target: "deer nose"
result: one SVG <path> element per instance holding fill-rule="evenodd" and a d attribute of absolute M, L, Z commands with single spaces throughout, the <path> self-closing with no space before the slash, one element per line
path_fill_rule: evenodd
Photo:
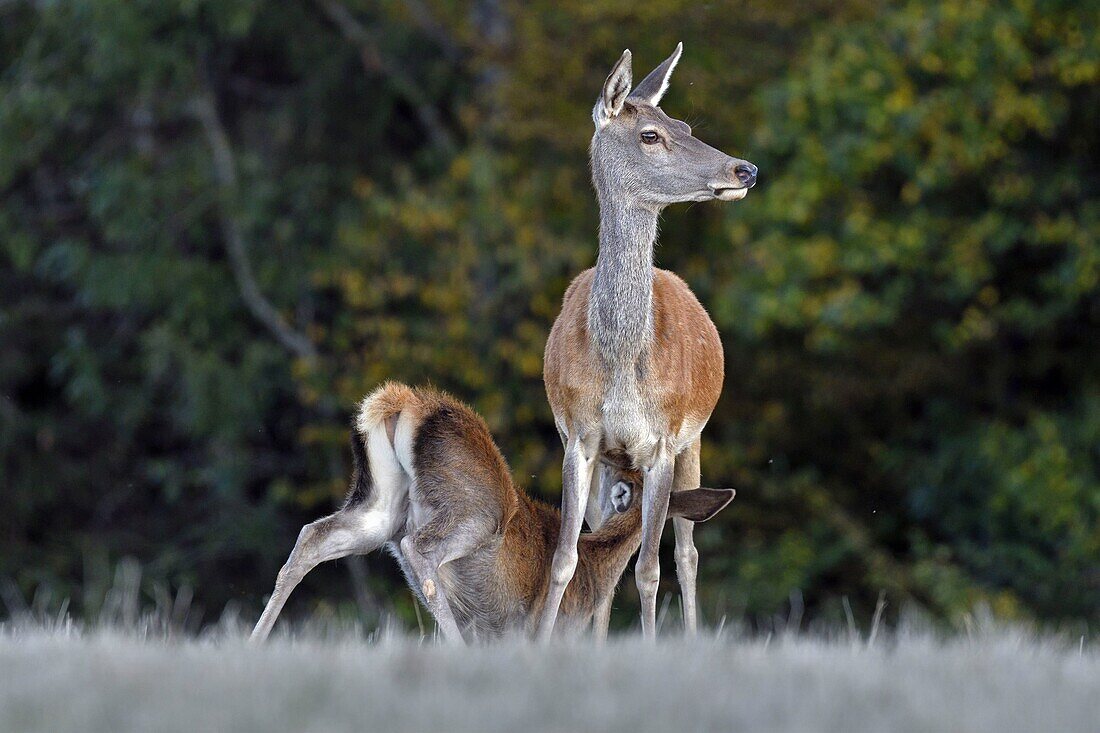
<path fill-rule="evenodd" d="M 756 182 L 758 170 L 756 166 L 746 161 L 736 164 L 734 170 L 734 174 L 737 179 L 744 187 L 748 188 L 754 186 Z"/>

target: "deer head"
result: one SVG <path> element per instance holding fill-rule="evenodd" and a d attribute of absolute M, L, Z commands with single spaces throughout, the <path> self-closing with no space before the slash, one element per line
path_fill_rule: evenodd
<path fill-rule="evenodd" d="M 694 137 L 689 125 L 664 113 L 658 105 L 667 90 L 670 76 L 682 53 L 681 42 L 672 55 L 656 68 L 632 91 L 631 53 L 626 49 L 607 78 L 593 112 L 595 131 L 590 150 L 594 184 L 601 197 L 611 197 L 622 203 L 635 203 L 649 209 L 659 209 L 671 203 L 714 200 L 733 201 L 742 199 L 756 182 L 757 168 L 750 162 L 729 156 Z"/>
<path fill-rule="evenodd" d="M 733 489 L 698 488 L 671 492 L 667 516 L 672 517 L 683 517 L 697 523 L 706 521 L 714 516 L 732 501 L 736 493 Z M 620 472 L 616 482 L 602 482 L 598 494 L 598 498 L 604 522 L 615 513 L 625 513 L 635 506 L 635 502 L 641 495 L 641 472 L 634 470 Z"/>

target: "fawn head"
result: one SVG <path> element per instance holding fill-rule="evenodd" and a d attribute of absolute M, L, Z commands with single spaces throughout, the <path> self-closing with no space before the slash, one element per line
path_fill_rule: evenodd
<path fill-rule="evenodd" d="M 703 522 L 713 517 L 733 500 L 736 492 L 732 489 L 697 488 L 697 489 L 673 491 L 670 495 L 667 517 L 682 517 L 695 522 Z M 641 500 L 642 481 L 640 471 L 620 471 L 616 481 L 601 481 L 598 498 L 604 523 L 613 513 L 626 513 Z"/>

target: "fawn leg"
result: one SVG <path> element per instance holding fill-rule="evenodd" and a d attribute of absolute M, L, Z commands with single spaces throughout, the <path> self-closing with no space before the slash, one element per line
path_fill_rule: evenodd
<path fill-rule="evenodd" d="M 400 541 L 400 549 L 419 587 L 420 593 L 447 641 L 453 643 L 463 643 L 464 639 L 439 580 L 438 570 L 442 565 L 465 556 L 481 544 L 483 535 L 470 532 L 448 530 L 437 534 L 434 522 L 430 522 L 412 535 L 407 535 Z"/>
<path fill-rule="evenodd" d="M 596 607 L 593 617 L 592 624 L 592 631 L 594 639 L 598 643 L 603 643 L 607 637 L 613 597 L 613 590 L 607 594 L 606 598 L 600 600 Z"/>
<path fill-rule="evenodd" d="M 306 574 L 320 563 L 354 554 L 365 554 L 383 545 L 390 538 L 392 523 L 391 518 L 382 512 L 342 510 L 331 515 L 304 526 L 288 559 L 278 574 L 273 592 L 250 637 L 252 641 L 262 641 L 268 636 L 288 597 Z"/>

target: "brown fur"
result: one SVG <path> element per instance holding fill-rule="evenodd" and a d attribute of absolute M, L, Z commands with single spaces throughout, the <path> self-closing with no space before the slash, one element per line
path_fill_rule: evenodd
<path fill-rule="evenodd" d="M 596 531 L 582 535 L 578 547 L 578 564 L 573 580 L 567 588 L 560 607 L 562 617 L 571 628 L 589 621 L 599 600 L 613 591 L 629 560 L 639 546 L 641 537 L 641 510 L 639 501 L 634 501 L 626 512 L 613 515 Z M 525 507 L 513 520 L 508 529 L 501 557 L 507 568 L 506 574 L 516 580 L 516 590 L 522 592 L 527 601 L 532 623 L 540 614 L 546 599 L 550 566 L 560 531 L 560 512 L 555 508 L 520 493 L 520 505 Z M 640 491 L 641 481 L 635 476 L 632 481 L 636 492 Z"/>
<path fill-rule="evenodd" d="M 686 420 L 707 420 L 718 400 L 724 376 L 724 357 L 718 332 L 711 319 L 685 282 L 672 272 L 654 267 L 653 295 L 654 345 L 644 354 L 639 369 L 645 402 L 659 411 L 670 435 L 677 434 Z M 588 332 L 589 297 L 595 272 L 593 267 L 577 276 L 566 291 L 561 312 L 553 326 L 545 349 L 544 380 L 549 402 L 556 417 L 567 425 L 590 429 L 598 427 L 607 381 L 607 370 L 591 344 Z"/>
<path fill-rule="evenodd" d="M 484 561 L 495 554 L 494 590 L 455 586 L 447 590 L 453 595 L 487 596 L 496 593 L 506 597 L 533 620 L 545 601 L 549 568 L 558 537 L 561 516 L 558 510 L 516 489 L 506 463 L 482 418 L 458 400 L 430 389 L 414 389 L 419 418 L 414 445 L 418 493 L 435 513 L 433 519 L 417 533 L 417 545 L 429 545 L 474 522 L 488 529 L 483 549 L 476 551 L 482 558 L 469 558 L 470 562 Z M 564 599 L 562 609 L 571 627 L 588 622 L 598 599 L 611 592 L 640 541 L 641 517 L 640 504 L 635 501 L 626 513 L 614 515 L 599 531 L 582 536 L 577 573 Z M 620 473 L 640 487 L 640 481 L 634 473 Z"/>

